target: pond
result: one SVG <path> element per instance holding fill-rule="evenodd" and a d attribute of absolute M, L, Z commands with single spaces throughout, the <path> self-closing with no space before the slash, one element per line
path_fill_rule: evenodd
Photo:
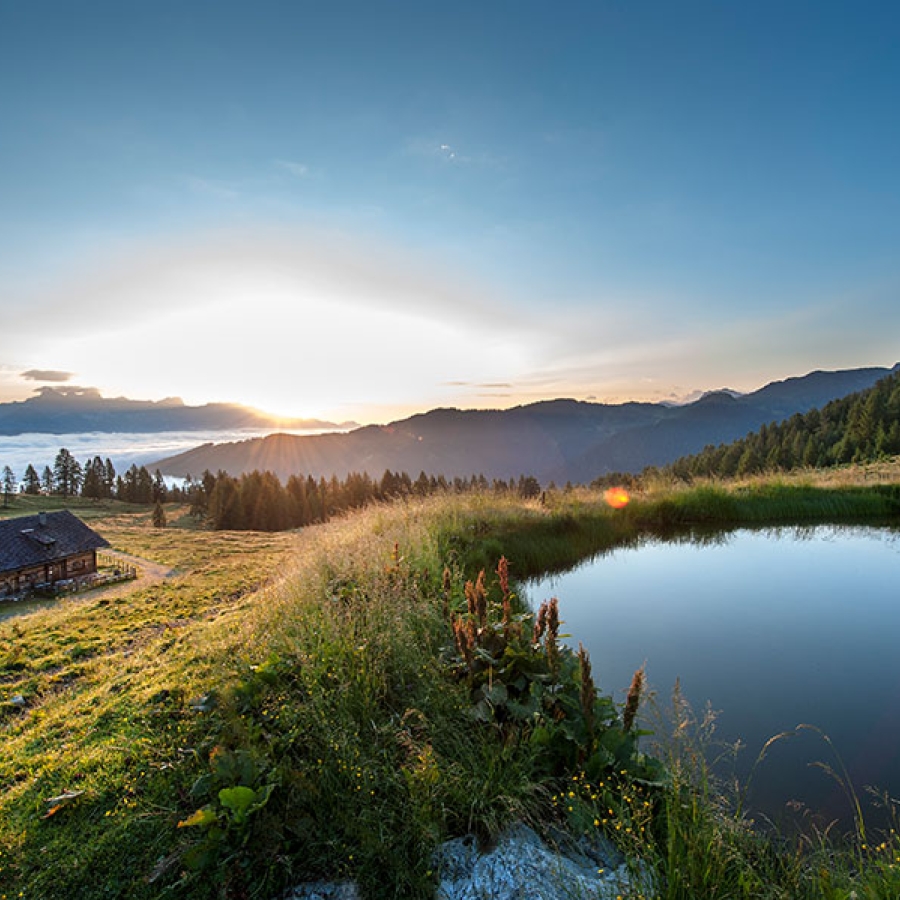
<path fill-rule="evenodd" d="M 595 681 L 601 690 L 622 702 L 634 670 L 643 664 L 659 709 L 666 707 L 677 679 L 682 693 L 699 717 L 707 704 L 717 712 L 715 741 L 744 743 L 735 768 L 743 783 L 767 740 L 802 723 L 816 726 L 825 736 L 808 729 L 773 744 L 754 771 L 747 802 L 754 813 L 770 817 L 784 828 L 807 819 L 851 825 L 850 805 L 839 783 L 816 763 L 822 762 L 840 774 L 845 767 L 872 823 L 882 819 L 865 788 L 871 785 L 900 799 L 900 531 L 890 528 L 833 526 L 736 531 L 664 541 L 652 539 L 596 557 L 569 572 L 530 583 L 526 592 L 533 608 L 552 596 L 558 597 L 563 628 L 574 648 L 581 642 L 590 653 Z M 647 725 L 662 731 L 658 716 L 645 709 Z"/>

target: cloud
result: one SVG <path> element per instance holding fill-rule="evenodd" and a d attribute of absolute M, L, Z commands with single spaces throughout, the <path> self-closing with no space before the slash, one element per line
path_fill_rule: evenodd
<path fill-rule="evenodd" d="M 32 381 L 58 383 L 63 383 L 67 382 L 73 377 L 74 373 L 66 371 L 54 370 L 30 369 L 19 374 L 21 378 Z"/>
<path fill-rule="evenodd" d="M 287 160 L 278 159 L 274 160 L 276 166 L 285 170 L 297 178 L 304 178 L 310 176 L 310 169 L 306 164 L 299 162 Z"/>
<path fill-rule="evenodd" d="M 220 231 L 161 241 L 59 279 L 52 288 L 14 298 L 17 305 L 39 313 L 12 317 L 15 326 L 0 333 L 0 358 L 18 356 L 17 370 L 47 371 L 41 363 L 49 358 L 105 391 L 142 399 L 179 394 L 189 402 L 228 400 L 295 414 L 333 410 L 364 397 L 362 405 L 436 405 L 459 399 L 447 382 L 465 382 L 464 398 L 486 387 L 504 387 L 532 368 L 530 357 L 541 339 L 539 326 L 492 286 L 464 276 L 442 260 L 395 245 L 339 231 L 299 229 Z M 65 334 L 51 324 L 69 322 Z"/>
<path fill-rule="evenodd" d="M 459 146 L 440 139 L 428 138 L 417 138 L 407 141 L 405 149 L 409 155 L 440 160 L 447 164 L 451 164 L 500 169 L 504 167 L 506 162 L 504 158 L 487 152 L 477 153 L 463 150 Z"/>
<path fill-rule="evenodd" d="M 233 185 L 226 182 L 218 181 L 196 176 L 188 176 L 186 180 L 188 186 L 193 192 L 226 200 L 233 200 L 239 197 L 240 193 Z"/>
<path fill-rule="evenodd" d="M 513 384 L 509 382 L 474 382 L 459 380 L 444 381 L 441 386 L 452 387 L 459 387 L 485 389 L 503 389 L 505 390 L 513 388 Z"/>

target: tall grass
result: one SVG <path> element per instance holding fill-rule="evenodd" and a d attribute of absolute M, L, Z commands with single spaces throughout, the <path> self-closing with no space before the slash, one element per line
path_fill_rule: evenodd
<path fill-rule="evenodd" d="M 599 744 L 573 745 L 563 732 L 518 725 L 524 699 L 494 689 L 510 618 L 529 611 L 501 605 L 501 576 L 491 575 L 501 555 L 508 558 L 512 580 L 573 563 L 586 554 L 639 538 L 643 530 L 778 520 L 788 511 L 811 518 L 886 514 L 895 502 L 893 490 L 846 490 L 820 498 L 808 491 L 764 486 L 638 495 L 625 510 L 611 510 L 591 491 L 548 492 L 542 503 L 495 496 L 441 497 L 368 509 L 344 520 L 282 536 L 152 529 L 148 518 L 108 513 L 93 524 L 114 546 L 176 568 L 173 578 L 127 597 L 81 599 L 0 627 L 0 895 L 43 897 L 274 897 L 289 884 L 311 879 L 353 877 L 369 897 L 427 897 L 434 889 L 432 850 L 444 838 L 474 831 L 487 844 L 510 821 L 566 822 L 577 831 L 607 835 L 655 870 L 654 893 L 667 898 L 723 897 L 874 897 L 897 886 L 898 838 L 857 834 L 848 851 L 825 835 L 789 851 L 754 828 L 686 736 L 694 726 L 684 708 L 666 750 L 667 788 L 628 765 L 597 766 Z M 552 694 L 567 697 L 570 734 L 592 735 L 595 721 L 610 727 L 604 750 L 630 761 L 640 738 L 601 695 L 588 713 L 589 664 L 573 657 L 553 662 L 548 652 L 537 662 L 511 655 L 540 682 L 555 670 Z M 482 664 L 467 668 L 454 645 L 451 614 L 466 617 L 466 585 L 483 568 L 499 619 L 485 625 Z"/>

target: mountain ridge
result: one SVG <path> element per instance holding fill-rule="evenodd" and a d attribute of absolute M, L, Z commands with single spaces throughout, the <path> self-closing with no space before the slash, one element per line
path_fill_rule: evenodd
<path fill-rule="evenodd" d="M 293 474 L 343 478 L 355 471 L 379 478 L 386 470 L 451 478 L 483 475 L 490 479 L 511 479 L 526 473 L 544 483 L 587 482 L 612 471 L 637 472 L 649 465 L 661 465 L 709 445 L 735 440 L 762 426 L 869 387 L 899 367 L 893 366 L 811 373 L 771 383 L 756 391 L 736 397 L 729 392 L 712 392 L 689 404 L 677 406 L 632 401 L 614 405 L 560 398 L 499 410 L 462 410 L 445 406 L 382 425 L 369 425 L 343 433 L 297 436 L 280 434 L 225 444 L 208 444 L 154 463 L 164 475 L 197 476 L 207 469 L 239 475 L 255 470 L 270 470 L 283 479 Z"/>
<path fill-rule="evenodd" d="M 0 403 L 0 435 L 12 436 L 25 433 L 142 432 L 234 430 L 273 428 L 304 430 L 334 430 L 358 427 L 356 423 L 334 423 L 315 419 L 287 418 L 272 415 L 250 407 L 232 403 L 210 403 L 199 406 L 188 406 L 179 397 L 169 397 L 158 401 L 103 397 L 97 388 L 72 386 L 58 387 L 45 386 L 37 390 L 36 395 L 25 400 Z"/>

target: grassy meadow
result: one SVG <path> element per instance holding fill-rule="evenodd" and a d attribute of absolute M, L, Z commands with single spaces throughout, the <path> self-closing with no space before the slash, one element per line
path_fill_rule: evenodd
<path fill-rule="evenodd" d="M 896 521 L 900 508 L 900 468 L 894 463 L 835 473 L 699 485 L 648 484 L 625 509 L 610 509 L 600 491 L 549 491 L 539 502 L 498 495 L 445 496 L 372 507 L 320 526 L 276 534 L 201 531 L 183 510 L 167 508 L 168 528 L 153 528 L 147 508 L 73 501 L 66 504 L 109 540 L 113 548 L 166 567 L 166 578 L 96 590 L 0 625 L 0 898 L 277 898 L 288 885 L 316 879 L 355 878 L 367 897 L 429 897 L 434 887 L 432 851 L 443 839 L 472 832 L 486 845 L 510 821 L 566 826 L 575 833 L 601 831 L 657 873 L 655 894 L 664 898 L 900 897 L 900 841 L 895 833 L 871 835 L 862 814 L 853 835 L 811 834 L 794 843 L 752 827 L 704 762 L 703 724 L 678 702 L 664 760 L 646 759 L 627 709 L 617 708 L 591 680 L 589 662 L 556 642 L 551 610 L 543 627 L 515 598 L 516 579 L 572 564 L 593 551 L 673 528 L 806 521 Z M 53 507 L 52 499 L 17 497 L 6 515 Z M 499 559 L 509 560 L 509 584 Z"/>

